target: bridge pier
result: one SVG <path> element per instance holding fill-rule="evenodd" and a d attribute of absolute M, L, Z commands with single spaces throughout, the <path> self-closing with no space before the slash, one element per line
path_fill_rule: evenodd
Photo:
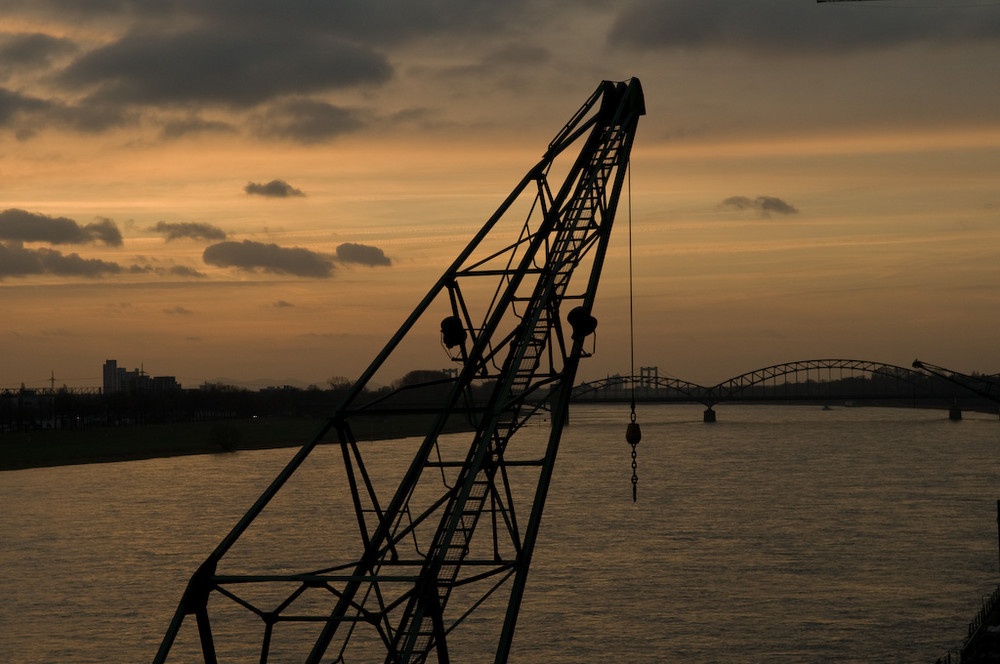
<path fill-rule="evenodd" d="M 716 421 L 716 414 L 712 406 L 708 406 L 703 415 L 703 422 L 708 423 L 712 423 Z"/>
<path fill-rule="evenodd" d="M 959 405 L 955 404 L 950 407 L 949 412 L 949 420 L 954 421 L 960 421 L 962 418 L 962 411 Z"/>

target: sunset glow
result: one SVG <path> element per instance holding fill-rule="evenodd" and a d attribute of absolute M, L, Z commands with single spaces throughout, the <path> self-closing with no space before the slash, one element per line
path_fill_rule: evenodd
<path fill-rule="evenodd" d="M 856 3 L 677 1 L 434 3 L 335 3 L 123 2 L 120 11 L 59 0 L 4 2 L 0 50 L 0 296 L 4 304 L 0 387 L 59 385 L 97 386 L 105 359 L 177 378 L 185 388 L 220 379 L 321 384 L 333 376 L 356 377 L 601 79 L 641 79 L 647 105 L 632 155 L 630 200 L 623 200 L 598 302 L 597 354 L 580 367 L 583 379 L 628 371 L 627 225 L 631 206 L 637 363 L 705 385 L 760 366 L 818 357 L 851 357 L 908 365 L 915 356 L 961 371 L 1000 372 L 994 337 L 1000 324 L 1000 177 L 1000 4 Z M 447 367 L 445 353 L 432 341 L 401 370 Z M 59 220 L 76 234 L 56 236 Z"/>

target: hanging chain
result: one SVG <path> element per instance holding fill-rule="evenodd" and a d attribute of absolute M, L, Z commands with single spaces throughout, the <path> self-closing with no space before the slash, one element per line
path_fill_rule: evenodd
<path fill-rule="evenodd" d="M 637 502 L 637 486 L 638 478 L 636 472 L 637 468 L 636 455 L 636 446 L 632 445 L 631 455 L 632 459 L 632 478 L 631 476 L 633 498 L 633 502 Z"/>
<path fill-rule="evenodd" d="M 632 475 L 631 480 L 632 486 L 633 502 L 637 502 L 637 485 L 638 479 L 637 475 L 636 446 L 638 441 L 630 435 L 626 435 L 631 447 L 631 457 Z M 630 426 L 635 428 L 638 433 L 638 425 L 636 422 L 635 403 L 634 396 L 631 405 Z"/>

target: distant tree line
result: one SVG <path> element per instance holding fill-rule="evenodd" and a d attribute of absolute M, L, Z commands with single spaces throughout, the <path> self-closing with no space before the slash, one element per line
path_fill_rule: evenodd
<path fill-rule="evenodd" d="M 349 379 L 334 376 L 324 386 L 312 385 L 304 389 L 290 386 L 267 388 L 255 391 L 222 384 L 206 384 L 197 389 L 180 389 L 155 392 L 141 391 L 102 393 L 98 390 L 74 390 L 69 388 L 0 390 L 0 433 L 46 429 L 71 429 L 278 416 L 319 418 L 330 415 L 342 401 L 353 385 Z M 363 392 L 360 403 L 375 403 L 378 408 L 427 406 L 447 392 L 451 378 L 445 371 L 418 370 L 408 373 L 390 386 Z"/>
<path fill-rule="evenodd" d="M 198 389 L 102 393 L 98 390 L 34 389 L 0 390 L 0 433 L 49 429 L 59 430 L 280 416 L 321 418 L 332 414 L 352 387 L 352 380 L 334 376 L 323 386 L 275 387 L 255 391 L 222 384 L 205 384 Z M 827 380 L 810 379 L 798 382 L 779 377 L 726 394 L 714 394 L 715 401 L 810 401 L 828 403 L 838 400 L 862 400 L 868 403 L 917 403 L 938 407 L 958 402 L 965 408 L 996 412 L 996 404 L 977 397 L 966 389 L 931 376 L 879 374 L 868 376 L 857 375 Z M 372 411 L 415 411 L 439 406 L 451 388 L 454 376 L 441 370 L 414 370 L 385 387 L 363 391 L 355 405 L 369 404 Z M 658 401 L 701 401 L 690 394 L 650 384 L 638 387 L 634 394 L 638 399 Z M 581 401 L 619 401 L 634 395 L 628 383 L 613 382 L 605 387 L 579 395 Z M 484 404 L 492 389 L 492 382 L 477 383 L 458 406 L 471 410 Z"/>

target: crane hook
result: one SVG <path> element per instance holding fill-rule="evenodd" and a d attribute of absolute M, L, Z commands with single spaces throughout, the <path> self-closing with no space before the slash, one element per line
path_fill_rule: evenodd
<path fill-rule="evenodd" d="M 631 405 L 630 423 L 627 425 L 625 437 L 627 443 L 631 446 L 632 468 L 632 484 L 633 502 L 637 502 L 637 484 L 638 478 L 636 472 L 637 468 L 636 455 L 636 446 L 641 440 L 642 435 L 640 425 L 636 422 L 635 403 L 633 398 Z"/>

